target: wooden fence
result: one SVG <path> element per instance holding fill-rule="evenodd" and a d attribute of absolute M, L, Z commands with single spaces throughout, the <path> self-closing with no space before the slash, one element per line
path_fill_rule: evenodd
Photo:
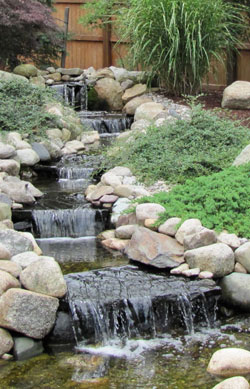
<path fill-rule="evenodd" d="M 67 42 L 66 68 L 77 67 L 85 69 L 92 66 L 96 69 L 112 65 L 117 66 L 122 66 L 122 59 L 126 52 L 127 45 L 124 43 L 115 46 L 118 39 L 112 30 L 108 28 L 104 29 L 96 29 L 92 30 L 85 28 L 78 23 L 80 16 L 84 15 L 85 11 L 81 9 L 81 5 L 92 0 L 56 0 L 54 5 L 55 9 L 54 16 L 61 27 L 63 24 L 65 7 L 69 7 L 69 31 L 72 35 L 71 40 Z M 236 64 L 234 71 L 234 75 L 230 81 L 234 79 L 250 81 L 250 42 L 243 47 L 239 49 L 239 54 L 237 55 Z M 208 83 L 210 89 L 223 89 L 227 84 L 227 73 L 225 67 L 218 63 L 214 63 L 213 70 L 210 71 L 203 83 Z"/>

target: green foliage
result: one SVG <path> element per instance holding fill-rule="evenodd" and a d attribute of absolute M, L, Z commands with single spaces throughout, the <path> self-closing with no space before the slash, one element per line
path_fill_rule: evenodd
<path fill-rule="evenodd" d="M 201 106 L 197 105 L 192 107 L 191 121 L 179 120 L 171 124 L 167 124 L 157 129 L 154 125 L 149 127 L 145 133 L 140 133 L 125 141 L 122 139 L 115 142 L 112 148 L 108 151 L 105 161 L 107 168 L 117 165 L 124 165 L 130 167 L 133 172 L 139 179 L 148 183 L 161 179 L 171 182 L 183 182 L 188 178 L 204 175 L 208 175 L 214 172 L 217 172 L 230 165 L 242 148 L 250 142 L 250 133 L 249 129 L 240 126 L 229 120 L 217 116 L 208 111 L 202 110 Z"/>
<path fill-rule="evenodd" d="M 170 92 L 177 95 L 196 92 L 199 88 L 204 77 L 208 71 L 212 58 L 216 58 L 221 61 L 225 60 L 225 52 L 232 52 L 240 42 L 240 38 L 248 26 L 247 19 L 241 11 L 245 9 L 243 5 L 219 0 L 131 0 L 118 6 L 114 0 L 97 0 L 83 6 L 87 13 L 81 21 L 84 25 L 96 27 L 101 20 L 101 26 L 113 22 L 122 41 L 129 41 L 129 62 L 132 67 L 140 66 L 144 69 L 151 72 L 150 79 L 157 75 L 161 83 Z M 116 16 L 111 21 L 110 17 L 112 14 Z"/>
<path fill-rule="evenodd" d="M 250 238 L 250 163 L 239 167 L 230 167 L 221 172 L 206 176 L 199 177 L 192 180 L 187 180 L 184 185 L 177 185 L 168 193 L 164 192 L 158 193 L 151 197 L 143 198 L 139 200 L 140 203 L 149 202 L 159 203 L 165 207 L 166 211 L 162 215 L 158 224 L 162 224 L 166 220 L 171 217 L 180 217 L 183 221 L 189 218 L 199 218 L 205 227 L 219 231 L 226 230 L 231 233 L 235 233 L 243 237 Z"/>
<path fill-rule="evenodd" d="M 35 135 L 39 136 L 43 136 L 45 131 L 48 127 L 56 127 L 56 116 L 46 113 L 43 108 L 46 103 L 55 101 L 55 96 L 52 90 L 39 87 L 24 81 L 18 81 L 0 81 L 0 131 L 2 134 L 6 131 L 16 131 L 22 133 L 29 134 L 31 137 Z"/>

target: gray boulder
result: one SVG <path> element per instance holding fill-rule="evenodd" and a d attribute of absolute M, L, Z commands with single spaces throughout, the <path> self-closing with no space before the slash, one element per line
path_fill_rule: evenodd
<path fill-rule="evenodd" d="M 181 225 L 177 231 L 175 237 L 179 243 L 183 244 L 185 236 L 192 234 L 194 234 L 199 231 L 200 231 L 202 227 L 201 223 L 199 219 L 186 219 Z"/>
<path fill-rule="evenodd" d="M 20 274 L 22 269 L 20 265 L 9 260 L 0 260 L 0 270 L 8 273 L 14 277 L 16 278 L 19 277 Z"/>
<path fill-rule="evenodd" d="M 239 109 L 250 109 L 250 82 L 246 81 L 236 81 L 227 87 L 226 87 L 223 93 L 222 106 L 222 108 Z"/>
<path fill-rule="evenodd" d="M 216 243 L 208 246 L 201 247 L 191 250 L 185 251 L 184 257 L 190 268 L 200 268 L 201 271 L 209 271 L 213 273 L 215 277 L 222 277 L 232 272 L 234 268 L 235 263 L 234 254 L 231 248 L 224 244 L 220 243 Z"/>
<path fill-rule="evenodd" d="M 132 236 L 135 231 L 136 227 L 137 229 L 136 225 L 123 225 L 125 226 L 120 226 L 116 228 L 115 232 L 115 236 L 116 238 L 125 239 L 131 239 Z"/>
<path fill-rule="evenodd" d="M 62 297 L 66 294 L 67 288 L 66 283 L 62 274 L 60 267 L 56 261 L 51 257 L 40 256 L 40 257 L 37 261 L 32 263 L 23 270 L 20 275 L 20 280 L 23 286 L 27 289 L 38 293 L 42 293 L 54 297 Z"/>
<path fill-rule="evenodd" d="M 0 243 L 0 260 L 9 260 L 11 256 L 10 252 L 3 243 Z"/>
<path fill-rule="evenodd" d="M 178 229 L 177 227 L 178 225 L 181 221 L 181 219 L 176 217 L 172 217 L 174 218 L 170 218 L 163 223 L 163 224 L 159 226 L 158 231 L 159 232 L 164 234 L 169 235 L 174 237 Z"/>
<path fill-rule="evenodd" d="M 1 160 L 0 161 L 0 172 L 5 172 L 9 174 L 10 175 L 15 176 L 19 175 L 20 167 L 20 163 L 12 159 L 3 159 Z"/>
<path fill-rule="evenodd" d="M 21 289 L 15 289 L 13 288 L 4 293 L 0 298 L 0 326 L 13 330 L 32 338 L 41 339 L 49 333 L 55 323 L 56 313 L 59 303 L 58 299 L 53 297 L 47 296 Z"/>
<path fill-rule="evenodd" d="M 7 229 L 9 230 L 0 230 L 0 241 L 4 246 L 10 253 L 11 257 L 17 254 L 22 253 L 26 251 L 30 251 L 33 249 L 31 241 L 23 236 L 18 232 L 13 230 Z"/>
<path fill-rule="evenodd" d="M 152 102 L 153 102 L 152 99 L 149 98 L 145 96 L 139 96 L 134 98 L 133 98 L 127 102 L 123 109 L 124 112 L 129 115 L 134 115 L 137 108 L 141 105 L 145 103 Z"/>
<path fill-rule="evenodd" d="M 6 271 L 0 270 L 0 296 L 7 290 L 11 288 L 20 288 L 21 286 L 18 280 Z"/>
<path fill-rule="evenodd" d="M 225 276 L 220 282 L 220 286 L 222 290 L 222 299 L 225 304 L 237 308 L 239 308 L 245 311 L 250 312 L 250 274 L 238 273 L 234 272 L 229 275 Z"/>
<path fill-rule="evenodd" d="M 24 269 L 32 263 L 37 261 L 39 258 L 39 256 L 33 251 L 27 251 L 19 254 L 15 255 L 11 257 L 11 261 L 18 265 L 19 266 L 23 269 Z"/>
<path fill-rule="evenodd" d="M 0 202 L 0 221 L 8 219 L 11 219 L 12 213 L 11 214 L 11 209 L 10 205 L 7 204 L 3 202 Z"/>
<path fill-rule="evenodd" d="M 26 148 L 28 149 L 21 149 L 16 151 L 16 152 L 21 164 L 25 166 L 33 166 L 40 161 L 40 159 L 37 153 L 32 149 Z"/>
<path fill-rule="evenodd" d="M 125 252 L 130 259 L 149 265 L 159 268 L 171 268 L 179 266 L 180 263 L 183 262 L 183 247 L 176 240 L 169 236 L 158 233 L 155 232 L 143 227 L 137 227 L 135 231 L 132 236 L 131 240 L 127 246 Z"/>
<path fill-rule="evenodd" d="M 144 203 L 146 204 L 141 204 L 137 205 L 136 210 L 136 216 L 137 220 L 142 222 L 143 221 L 146 219 L 155 219 L 159 218 L 159 214 L 165 212 L 165 208 L 159 204 L 155 203 Z"/>
<path fill-rule="evenodd" d="M 33 150 L 34 150 L 39 157 L 40 161 L 44 162 L 46 161 L 50 161 L 51 159 L 50 153 L 49 152 L 46 147 L 42 144 L 37 142 L 33 142 L 31 145 Z"/>
<path fill-rule="evenodd" d="M 203 227 L 200 231 L 196 232 L 195 234 L 187 235 L 184 238 L 183 245 L 184 243 L 184 250 L 190 250 L 201 247 L 206 246 L 213 244 L 217 242 L 217 237 L 216 233 L 212 230 Z"/>
<path fill-rule="evenodd" d="M 13 157 L 14 155 L 15 157 L 16 152 L 15 148 L 13 146 L 0 142 L 0 159 L 4 159 Z"/>
<path fill-rule="evenodd" d="M 44 350 L 42 341 L 40 341 L 25 337 L 15 337 L 14 340 L 14 347 L 13 351 L 15 359 L 16 360 L 25 360 L 39 355 L 43 353 Z"/>
<path fill-rule="evenodd" d="M 147 85 L 145 84 L 135 84 L 134 86 L 128 89 L 127 88 L 124 94 L 123 93 L 122 99 L 125 104 L 129 102 L 129 101 L 146 93 L 147 89 Z M 152 102 L 152 99 L 149 100 Z"/>
<path fill-rule="evenodd" d="M 56 72 L 58 72 L 62 74 L 63 75 L 75 76 L 79 76 L 83 73 L 83 69 L 77 68 L 68 68 L 70 69 L 63 68 L 60 68 L 56 69 Z"/>

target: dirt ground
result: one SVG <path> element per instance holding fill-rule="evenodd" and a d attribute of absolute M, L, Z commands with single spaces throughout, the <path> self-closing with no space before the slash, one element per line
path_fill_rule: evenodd
<path fill-rule="evenodd" d="M 199 97 L 198 101 L 200 101 L 203 105 L 204 103 L 204 108 L 207 109 L 213 110 L 220 116 L 232 119 L 233 120 L 239 120 L 241 125 L 248 126 L 246 127 L 250 128 L 250 110 L 240 110 L 222 109 L 221 106 L 222 96 L 222 92 L 211 92 L 203 96 Z M 186 103 L 184 99 L 180 98 L 175 98 L 171 97 L 174 101 L 182 104 L 186 105 Z"/>

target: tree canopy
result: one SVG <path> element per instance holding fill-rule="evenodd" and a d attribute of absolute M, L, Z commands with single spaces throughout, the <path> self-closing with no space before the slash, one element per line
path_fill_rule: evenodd
<path fill-rule="evenodd" d="M 62 47 L 62 33 L 52 17 L 51 10 L 48 5 L 52 5 L 52 1 L 48 0 L 43 0 L 39 1 L 33 0 L 0 0 L 0 63 L 1 67 L 7 68 L 11 69 L 23 60 L 23 58 L 28 58 L 38 64 L 44 63 L 47 64 L 51 63 L 51 60 L 56 59 Z"/>

